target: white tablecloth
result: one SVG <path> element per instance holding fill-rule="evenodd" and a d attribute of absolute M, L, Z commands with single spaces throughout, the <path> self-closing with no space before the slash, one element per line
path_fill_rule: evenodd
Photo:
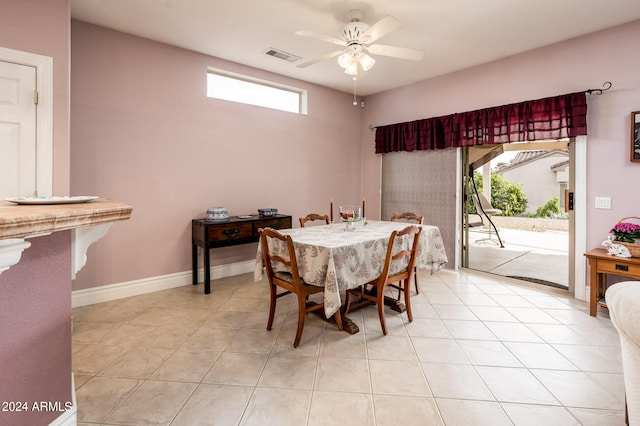
<path fill-rule="evenodd" d="M 328 318 L 342 306 L 341 294 L 346 290 L 357 287 L 377 278 L 382 272 L 390 234 L 395 230 L 400 230 L 410 224 L 400 222 L 380 221 L 369 221 L 366 226 L 362 223 L 353 224 L 355 231 L 344 232 L 345 223 L 280 230 L 283 234 L 290 235 L 293 239 L 300 276 L 306 283 L 325 287 L 324 294 L 325 314 Z M 436 226 L 420 225 L 422 229 L 416 261 L 416 266 L 430 268 L 432 273 L 441 269 L 447 260 L 440 232 Z M 259 245 L 256 257 L 255 280 L 259 281 L 263 276 L 263 261 L 261 244 Z M 271 250 L 282 253 L 287 248 L 277 240 L 270 240 L 278 245 Z M 407 237 L 398 240 L 397 244 L 405 245 L 409 241 Z M 395 265 L 395 269 L 398 270 L 407 265 Z"/>

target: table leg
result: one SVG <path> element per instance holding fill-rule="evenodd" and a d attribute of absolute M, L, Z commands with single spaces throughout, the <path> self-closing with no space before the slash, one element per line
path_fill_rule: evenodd
<path fill-rule="evenodd" d="M 406 312 L 406 307 L 403 303 L 396 299 L 392 297 L 385 295 L 384 300 L 384 304 L 390 308 L 390 309 L 399 313 L 403 313 Z M 373 297 L 377 297 L 377 288 L 378 287 L 374 286 L 370 289 L 365 291 Z M 358 309 L 367 305 L 368 304 L 364 304 L 358 307 Z M 372 304 L 373 302 L 367 303 Z"/>
<path fill-rule="evenodd" d="M 350 334 L 355 334 L 359 332 L 359 328 L 355 322 L 354 322 L 344 314 L 344 306 L 341 310 L 341 317 L 343 328 L 343 330 Z M 335 321 L 333 316 L 328 320 L 326 316 L 323 309 L 318 309 L 310 312 L 319 316 L 322 318 L 322 319 L 335 325 Z M 318 304 L 313 301 L 308 301 L 306 306 L 314 306 Z"/>
<path fill-rule="evenodd" d="M 198 282 L 198 256 L 197 245 L 192 242 L 192 284 L 197 286 Z"/>
<path fill-rule="evenodd" d="M 589 261 L 590 271 L 590 316 L 596 317 L 597 313 L 598 291 L 599 284 L 600 286 L 596 265 L 592 263 L 594 261 Z"/>
<path fill-rule="evenodd" d="M 204 253 L 204 293 L 206 294 L 210 294 L 210 249 L 206 247 L 203 249 Z"/>
<path fill-rule="evenodd" d="M 389 296 L 384 296 L 384 304 L 390 307 L 390 309 L 400 313 L 406 312 L 406 306 L 401 302 Z M 370 305 L 374 305 L 376 302 L 362 298 L 358 298 L 360 299 L 350 304 L 350 312 L 356 311 Z M 357 327 L 355 332 L 359 332 L 356 324 L 346 316 L 344 309 L 342 310 L 343 328 L 351 334 L 356 334 L 349 331 L 349 327 Z M 373 297 L 376 297 L 377 287 L 373 286 L 371 289 L 365 291 Z M 349 323 L 345 323 L 346 320 Z"/>
<path fill-rule="evenodd" d="M 609 276 L 605 273 L 597 273 L 597 283 L 596 306 L 596 310 L 599 305 L 600 300 L 605 297 L 606 290 L 607 286 L 607 276 Z"/>
<path fill-rule="evenodd" d="M 350 334 L 355 334 L 359 332 L 359 328 L 355 322 L 354 322 L 349 318 L 345 315 L 342 315 L 341 319 L 342 319 L 343 330 Z"/>
<path fill-rule="evenodd" d="M 406 311 L 406 307 L 403 303 L 398 300 L 388 296 L 385 296 L 384 301 L 385 305 L 390 307 L 390 309 L 399 313 L 402 313 Z"/>

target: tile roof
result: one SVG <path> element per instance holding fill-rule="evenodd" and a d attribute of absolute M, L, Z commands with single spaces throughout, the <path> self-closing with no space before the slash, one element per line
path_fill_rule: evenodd
<path fill-rule="evenodd" d="M 505 171 L 510 170 L 539 159 L 557 155 L 558 153 L 561 156 L 569 156 L 568 150 L 538 150 L 536 151 L 523 151 L 519 152 L 512 160 L 509 164 L 502 167 L 497 170 L 497 173 L 501 173 Z M 562 163 L 557 163 L 552 166 L 552 168 L 560 165 Z"/>

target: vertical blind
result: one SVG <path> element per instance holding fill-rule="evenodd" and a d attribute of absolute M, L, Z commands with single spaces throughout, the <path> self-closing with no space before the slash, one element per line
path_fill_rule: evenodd
<path fill-rule="evenodd" d="M 377 127 L 375 137 L 376 153 L 423 150 L 431 150 L 489 144 L 570 138 L 587 134 L 586 114 L 587 110 L 586 95 L 584 91 L 559 96 L 488 108 L 445 116 L 425 119 Z"/>

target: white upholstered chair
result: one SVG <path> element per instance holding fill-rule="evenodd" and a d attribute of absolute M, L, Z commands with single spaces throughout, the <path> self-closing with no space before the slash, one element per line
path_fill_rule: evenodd
<path fill-rule="evenodd" d="M 607 289 L 605 297 L 611 320 L 618 332 L 620 339 L 625 387 L 628 418 L 628 425 L 640 425 L 640 281 L 624 281 L 612 285 Z"/>

